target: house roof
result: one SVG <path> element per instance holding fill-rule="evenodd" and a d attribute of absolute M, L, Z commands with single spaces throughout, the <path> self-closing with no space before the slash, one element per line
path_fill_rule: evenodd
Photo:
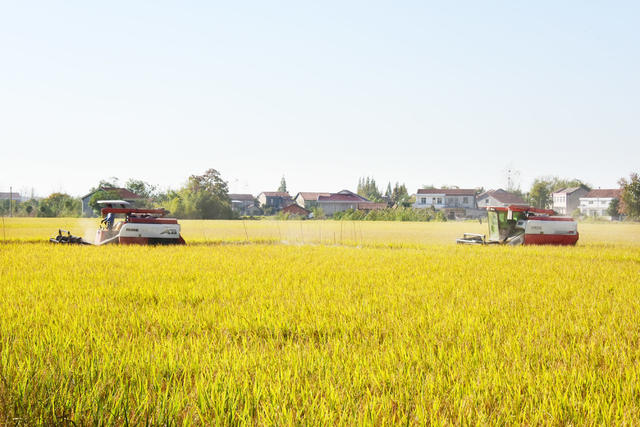
<path fill-rule="evenodd" d="M 82 195 L 82 199 L 93 195 L 98 191 L 106 191 L 115 193 L 120 199 L 125 200 L 131 200 L 144 198 L 136 194 L 125 188 L 105 187 L 100 187 L 99 189 L 91 192 L 83 196 Z"/>
<path fill-rule="evenodd" d="M 479 198 L 484 198 L 485 195 L 492 197 L 501 203 L 505 204 L 526 205 L 527 203 L 519 196 L 513 193 L 506 191 L 502 189 L 498 189 L 496 190 L 490 190 L 480 195 Z"/>
<path fill-rule="evenodd" d="M 0 199 L 5 200 L 5 199 L 8 200 L 11 198 L 14 200 L 21 199 L 21 197 L 19 193 L 13 192 L 0 192 Z"/>
<path fill-rule="evenodd" d="M 552 194 L 571 194 L 579 190 L 584 187 L 569 187 L 567 188 L 563 188 L 553 192 Z"/>
<path fill-rule="evenodd" d="M 254 200 L 254 196 L 250 194 L 229 194 L 229 198 L 232 200 L 252 201 Z"/>
<path fill-rule="evenodd" d="M 325 197 L 322 195 L 318 196 L 318 202 L 352 202 L 361 203 L 368 200 L 364 199 L 363 198 L 354 194 L 349 194 L 333 193 Z"/>
<path fill-rule="evenodd" d="M 259 194 L 263 194 L 268 197 L 276 197 L 291 198 L 291 197 L 288 192 L 277 192 L 279 191 L 272 192 L 266 191 Z"/>
<path fill-rule="evenodd" d="M 282 209 L 282 212 L 291 214 L 308 216 L 311 212 L 310 211 L 296 204 L 292 204 Z"/>
<path fill-rule="evenodd" d="M 583 198 L 620 198 L 621 189 L 596 189 L 592 190 L 583 196 Z"/>
<path fill-rule="evenodd" d="M 478 192 L 474 189 L 419 189 L 417 194 L 438 194 L 462 196 L 473 196 Z"/>
<path fill-rule="evenodd" d="M 296 195 L 296 199 L 299 195 L 300 196 L 305 200 L 310 201 L 317 201 L 319 196 L 328 196 L 331 194 L 327 192 L 300 192 Z"/>

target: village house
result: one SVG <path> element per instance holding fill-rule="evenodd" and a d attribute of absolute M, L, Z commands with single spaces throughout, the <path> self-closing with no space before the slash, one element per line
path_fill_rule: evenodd
<path fill-rule="evenodd" d="M 476 195 L 477 191 L 473 189 L 419 189 L 415 195 L 415 202 L 412 206 L 415 208 L 432 208 L 436 210 L 443 210 L 449 218 L 460 217 L 471 217 L 480 216 L 484 213 L 477 210 Z"/>
<path fill-rule="evenodd" d="M 21 193 L 12 192 L 0 192 L 0 200 L 12 200 L 15 202 L 20 202 L 24 200 L 20 194 Z"/>
<path fill-rule="evenodd" d="M 619 199 L 621 191 L 620 189 L 599 189 L 595 190 L 592 190 L 579 199 L 579 208 L 581 215 L 585 216 L 600 217 L 611 219 L 611 217 L 608 212 L 608 209 L 611 203 L 615 199 Z"/>
<path fill-rule="evenodd" d="M 325 215 L 330 216 L 338 212 L 345 211 L 350 209 L 355 210 L 372 210 L 383 209 L 387 207 L 387 203 L 376 203 L 348 190 L 343 190 L 337 193 L 331 193 L 328 195 L 319 195 L 317 201 L 317 207 L 322 209 Z"/>
<path fill-rule="evenodd" d="M 228 194 L 231 201 L 231 205 L 232 211 L 236 213 L 241 216 L 249 216 L 256 215 L 260 214 L 260 210 L 258 206 L 257 207 L 257 202 L 254 196 L 250 194 Z"/>
<path fill-rule="evenodd" d="M 93 195 L 99 191 L 103 191 L 113 193 L 115 198 L 119 200 L 123 200 L 133 204 L 136 201 L 142 199 L 143 197 L 136 194 L 125 188 L 105 187 L 99 187 L 98 189 L 87 194 L 81 197 L 82 205 L 82 216 L 94 216 L 95 214 L 89 204 Z"/>
<path fill-rule="evenodd" d="M 308 218 L 311 213 L 312 212 L 302 207 L 295 203 L 294 203 L 282 209 L 282 214 L 287 214 L 291 216 L 298 216 L 304 218 Z"/>
<path fill-rule="evenodd" d="M 571 187 L 569 188 L 563 188 L 552 193 L 552 206 L 553 210 L 562 215 L 571 215 L 578 207 L 580 203 L 580 198 L 585 196 L 590 191 L 583 187 Z"/>
<path fill-rule="evenodd" d="M 292 199 L 288 192 L 280 192 L 276 191 L 274 192 L 261 192 L 257 197 L 258 202 L 259 202 L 262 209 L 270 210 L 274 212 L 277 212 L 281 210 L 285 207 L 293 203 Z"/>
<path fill-rule="evenodd" d="M 502 189 L 495 190 L 489 190 L 477 196 L 477 207 L 483 209 L 489 206 L 500 207 L 506 207 L 512 205 L 527 205 L 527 202 L 523 200 L 520 196 Z"/>
<path fill-rule="evenodd" d="M 328 196 L 331 194 L 328 192 L 298 192 L 293 201 L 298 205 L 306 209 L 312 209 L 317 206 L 318 198 L 320 196 Z"/>

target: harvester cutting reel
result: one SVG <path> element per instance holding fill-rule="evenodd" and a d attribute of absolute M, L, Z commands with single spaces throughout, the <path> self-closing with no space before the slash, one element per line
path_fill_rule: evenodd
<path fill-rule="evenodd" d="M 92 245 L 92 243 L 86 241 L 81 237 L 75 236 L 70 233 L 70 231 L 59 229 L 59 232 L 57 236 L 53 238 L 49 238 L 51 243 L 70 244 Z"/>

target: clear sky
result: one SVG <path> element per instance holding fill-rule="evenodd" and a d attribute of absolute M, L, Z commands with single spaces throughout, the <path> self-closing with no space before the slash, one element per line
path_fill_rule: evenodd
<path fill-rule="evenodd" d="M 3 2 L 0 13 L 0 191 L 33 189 L 41 196 L 57 190 L 80 196 L 104 177 L 139 178 L 166 188 L 177 188 L 190 175 L 215 167 L 229 183 L 231 191 L 256 193 L 276 189 L 283 174 L 291 192 L 355 190 L 359 176 L 372 175 L 382 187 L 390 180 L 404 182 L 412 193 L 423 184 L 494 188 L 506 187 L 506 169 L 518 170 L 521 187 L 526 190 L 536 176 L 547 175 L 581 179 L 599 188 L 614 187 L 618 179 L 640 168 L 640 3 L 633 1 L 455 1 L 296 1 L 265 2 L 165 1 L 31 1 Z"/>

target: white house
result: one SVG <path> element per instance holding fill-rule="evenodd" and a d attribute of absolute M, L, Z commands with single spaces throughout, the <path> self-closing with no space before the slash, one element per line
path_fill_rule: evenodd
<path fill-rule="evenodd" d="M 472 189 L 419 189 L 414 196 L 416 201 L 413 205 L 414 208 L 433 208 L 437 210 L 442 209 L 460 208 L 471 209 L 476 208 L 476 190 Z"/>
<path fill-rule="evenodd" d="M 496 190 L 489 190 L 477 196 L 477 204 L 478 208 L 485 208 L 489 206 L 500 207 L 506 207 L 512 205 L 528 205 L 520 196 L 502 189 L 498 189 Z"/>
<path fill-rule="evenodd" d="M 619 199 L 621 190 L 619 189 L 598 189 L 596 190 L 592 190 L 579 199 L 580 200 L 579 207 L 581 215 L 588 216 L 593 216 L 609 218 L 611 217 L 607 211 L 612 200 Z"/>
<path fill-rule="evenodd" d="M 589 191 L 583 187 L 571 187 L 561 189 L 552 193 L 552 207 L 557 213 L 565 215 L 571 215 L 574 210 L 577 209 L 580 203 L 580 198 L 585 196 Z"/>

